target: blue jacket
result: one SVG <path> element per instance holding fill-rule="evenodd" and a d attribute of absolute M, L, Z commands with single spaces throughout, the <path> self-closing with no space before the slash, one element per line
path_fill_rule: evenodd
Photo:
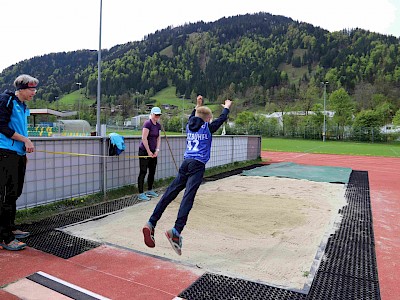
<path fill-rule="evenodd" d="M 119 135 L 119 134 L 113 132 L 109 134 L 110 140 L 112 146 L 115 146 L 115 148 L 109 151 L 109 155 L 118 155 L 122 153 L 125 149 L 124 137 Z"/>
<path fill-rule="evenodd" d="M 195 110 L 193 110 L 186 127 L 187 140 L 187 144 L 186 149 L 184 155 L 184 159 L 195 159 L 202 162 L 202 163 L 206 164 L 210 158 L 211 149 L 212 141 L 212 134 L 217 131 L 220 127 L 227 119 L 229 113 L 229 109 L 224 108 L 221 114 L 217 119 L 210 123 L 204 121 L 200 118 L 195 116 Z"/>
<path fill-rule="evenodd" d="M 4 149 L 15 152 L 21 156 L 26 154 L 25 148 L 25 144 L 23 142 L 15 140 L 11 138 L 15 132 L 28 138 L 28 130 L 27 132 L 28 123 L 27 118 L 30 114 L 29 110 L 25 103 L 21 102 L 15 94 L 11 92 L 6 90 L 4 93 L 0 94 L 0 149 Z"/>

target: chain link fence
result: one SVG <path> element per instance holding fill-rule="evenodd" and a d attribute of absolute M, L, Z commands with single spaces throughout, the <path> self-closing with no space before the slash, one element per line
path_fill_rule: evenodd
<path fill-rule="evenodd" d="M 315 126 L 283 126 L 272 124 L 265 124 L 249 123 L 248 125 L 242 126 L 227 125 L 225 128 L 227 135 L 260 135 L 264 137 L 275 137 L 298 138 L 314 140 L 323 140 L 323 127 Z M 385 129 L 369 127 L 354 127 L 350 126 L 342 127 L 328 125 L 326 129 L 326 140 L 336 140 L 379 143 L 388 143 L 396 141 L 400 141 L 400 128 L 397 132 L 395 129 Z"/>

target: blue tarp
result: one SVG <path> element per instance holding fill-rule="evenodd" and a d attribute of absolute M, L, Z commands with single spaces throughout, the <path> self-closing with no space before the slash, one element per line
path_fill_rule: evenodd
<path fill-rule="evenodd" d="M 282 162 L 256 168 L 251 170 L 243 171 L 242 175 L 249 176 L 272 176 L 290 178 L 300 179 L 304 179 L 312 181 L 323 182 L 339 183 L 343 183 L 347 184 L 352 170 L 351 168 L 336 167 L 324 166 L 319 166 L 301 165 L 291 162 Z"/>

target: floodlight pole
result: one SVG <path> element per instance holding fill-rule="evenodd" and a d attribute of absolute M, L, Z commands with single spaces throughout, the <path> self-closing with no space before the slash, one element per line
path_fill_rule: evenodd
<path fill-rule="evenodd" d="M 181 122 L 182 124 L 181 123 L 182 136 L 184 133 L 184 95 L 180 95 L 182 96 L 182 118 Z"/>
<path fill-rule="evenodd" d="M 137 112 L 137 116 L 139 116 L 139 92 L 136 91 L 135 96 L 136 94 L 136 98 Z"/>
<path fill-rule="evenodd" d="M 326 86 L 330 83 L 327 81 L 325 81 L 323 82 L 324 86 L 324 112 L 323 129 L 323 142 L 325 142 L 326 138 Z"/>
<path fill-rule="evenodd" d="M 80 116 L 80 109 L 81 95 L 80 96 L 78 99 L 78 118 L 81 119 Z M 81 93 L 80 88 L 81 90 L 81 84 L 82 84 L 81 82 L 77 82 L 76 84 L 78 87 L 80 94 L 81 94 Z"/>
<path fill-rule="evenodd" d="M 102 0 L 100 0 L 100 12 L 99 39 L 98 60 L 98 74 L 97 95 L 97 114 L 96 131 L 96 135 L 99 136 L 101 135 L 100 116 L 100 112 L 101 92 L 101 47 L 102 27 Z"/>

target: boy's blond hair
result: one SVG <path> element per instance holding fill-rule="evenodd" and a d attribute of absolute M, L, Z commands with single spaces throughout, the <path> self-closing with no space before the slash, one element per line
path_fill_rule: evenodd
<path fill-rule="evenodd" d="M 212 112 L 209 107 L 203 106 L 201 106 L 196 109 L 195 116 L 200 118 L 205 122 L 209 121 L 209 119 L 212 119 L 213 115 L 212 116 Z"/>

